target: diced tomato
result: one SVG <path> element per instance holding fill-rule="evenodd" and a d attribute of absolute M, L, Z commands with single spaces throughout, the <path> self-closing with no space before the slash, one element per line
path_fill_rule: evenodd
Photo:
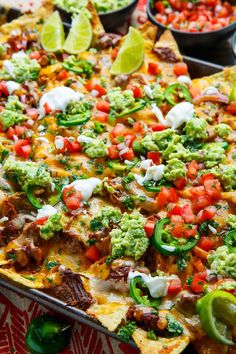
<path fill-rule="evenodd" d="M 199 276 L 197 277 L 203 280 L 206 280 L 207 278 L 207 272 L 205 268 L 204 270 L 197 273 L 195 275 Z"/>
<path fill-rule="evenodd" d="M 169 201 L 170 203 L 174 203 L 178 202 L 179 196 L 178 198 L 177 190 L 176 192 L 175 188 L 171 187 L 170 189 L 169 187 Z"/>
<path fill-rule="evenodd" d="M 119 157 L 119 151 L 116 145 L 112 145 L 108 147 L 108 154 L 110 159 L 118 159 Z"/>
<path fill-rule="evenodd" d="M 178 215 L 181 216 L 182 214 L 182 207 L 177 205 L 174 205 L 168 213 L 168 216 L 174 215 Z"/>
<path fill-rule="evenodd" d="M 129 132 L 127 128 L 122 124 L 118 123 L 120 124 L 118 124 L 112 129 L 111 133 L 114 137 L 123 136 L 123 137 L 129 134 Z"/>
<path fill-rule="evenodd" d="M 62 194 L 63 196 L 63 201 L 68 209 L 71 210 L 75 210 L 79 208 L 81 204 L 82 198 L 82 196 L 80 192 L 75 190 L 74 187 L 70 186 L 71 187 L 64 187 L 63 190 Z"/>
<path fill-rule="evenodd" d="M 177 189 L 181 190 L 186 186 L 187 182 L 187 181 L 185 177 L 181 177 L 179 178 L 174 181 L 174 185 L 175 185 Z"/>
<path fill-rule="evenodd" d="M 190 238 L 195 236 L 196 235 L 198 226 L 196 225 L 190 225 L 190 228 L 189 226 L 187 227 L 186 228 L 184 232 L 184 237 L 186 238 Z"/>
<path fill-rule="evenodd" d="M 117 58 L 118 52 L 119 51 L 118 47 L 115 47 L 112 51 L 111 56 L 112 60 L 115 60 Z"/>
<path fill-rule="evenodd" d="M 98 121 L 102 123 L 107 122 L 108 118 L 108 113 L 102 112 L 103 111 L 100 111 L 93 113 L 93 119 Z"/>
<path fill-rule="evenodd" d="M 40 219 L 36 219 L 35 223 L 38 225 L 42 225 L 47 221 L 49 217 L 47 216 L 41 218 Z"/>
<path fill-rule="evenodd" d="M 98 84 L 95 84 L 94 86 L 94 90 L 98 91 L 99 93 L 100 94 L 96 97 L 100 97 L 106 94 L 107 91 L 106 90 L 104 87 Z"/>
<path fill-rule="evenodd" d="M 64 80 L 68 78 L 68 74 L 67 70 L 63 69 L 57 74 L 57 79 L 60 80 Z"/>
<path fill-rule="evenodd" d="M 194 98 L 200 95 L 201 92 L 199 88 L 195 87 L 190 87 L 189 90 L 193 98 Z"/>
<path fill-rule="evenodd" d="M 133 125 L 133 129 L 132 129 L 135 133 L 139 133 L 143 131 L 143 126 L 141 122 L 135 122 Z"/>
<path fill-rule="evenodd" d="M 127 147 L 131 147 L 134 140 L 135 140 L 136 136 L 133 134 L 129 134 L 125 136 L 125 143 Z"/>
<path fill-rule="evenodd" d="M 155 226 L 155 222 L 150 220 L 147 220 L 146 224 L 144 228 L 145 231 L 149 239 L 150 238 L 151 238 L 153 234 Z"/>
<path fill-rule="evenodd" d="M 98 101 L 96 105 L 96 108 L 100 111 L 107 113 L 111 112 L 110 111 L 110 106 L 109 102 L 105 100 L 100 100 L 102 101 Z"/>
<path fill-rule="evenodd" d="M 197 222 L 200 223 L 201 223 L 207 220 L 212 220 L 216 214 L 217 210 L 214 206 L 209 206 L 205 208 L 206 209 L 201 210 L 197 216 Z"/>
<path fill-rule="evenodd" d="M 19 140 L 15 142 L 15 153 L 19 156 L 23 158 L 29 158 L 30 155 L 32 151 L 32 149 L 30 145 L 28 140 L 24 139 L 19 139 Z"/>
<path fill-rule="evenodd" d="M 214 180 L 215 178 L 215 176 L 211 173 L 207 173 L 209 174 L 205 174 L 200 177 L 199 181 L 201 184 L 205 184 L 203 183 L 207 180 Z"/>
<path fill-rule="evenodd" d="M 47 114 L 49 114 L 53 111 L 52 110 L 48 104 L 47 101 L 44 105 L 45 113 Z"/>
<path fill-rule="evenodd" d="M 171 279 L 168 289 L 168 294 L 171 295 L 179 293 L 182 290 L 181 283 L 180 279 L 173 279 L 172 281 Z"/>
<path fill-rule="evenodd" d="M 29 108 L 26 110 L 26 114 L 29 118 L 34 120 L 38 118 L 39 113 L 37 109 L 35 108 Z"/>
<path fill-rule="evenodd" d="M 175 219 L 174 220 L 172 215 L 171 220 L 171 230 L 170 230 L 172 235 L 177 238 L 181 238 L 184 237 L 184 233 L 185 229 L 184 226 L 184 222 L 182 218 L 180 217 L 178 218 L 180 218 L 179 222 L 175 215 Z"/>
<path fill-rule="evenodd" d="M 198 247 L 199 247 L 205 251 L 207 252 L 211 250 L 212 249 L 213 249 L 214 244 L 212 240 L 210 238 L 206 237 L 201 237 L 198 243 Z"/>
<path fill-rule="evenodd" d="M 85 88 L 88 89 L 86 90 L 90 92 L 91 91 L 94 89 L 94 84 L 90 81 L 89 81 L 85 84 Z"/>
<path fill-rule="evenodd" d="M 206 192 L 204 186 L 196 186 L 198 187 L 194 187 L 190 189 L 190 193 L 194 196 L 202 196 L 206 195 Z"/>
<path fill-rule="evenodd" d="M 154 164 L 158 165 L 159 163 L 160 165 L 160 155 L 159 153 L 155 151 L 152 151 L 147 153 L 147 158 L 152 160 Z"/>
<path fill-rule="evenodd" d="M 203 263 L 199 258 L 195 263 L 194 261 L 194 266 L 198 272 L 203 272 L 205 269 L 205 267 Z"/>
<path fill-rule="evenodd" d="M 186 223 L 195 223 L 196 218 L 195 215 L 194 215 L 191 207 L 190 204 L 186 204 L 182 206 L 182 210 L 181 215 Z"/>
<path fill-rule="evenodd" d="M 165 14 L 165 7 L 162 1 L 157 1 L 155 4 L 155 9 L 156 9 L 158 13 Z"/>
<path fill-rule="evenodd" d="M 150 128 L 152 128 L 152 131 L 162 131 L 166 129 L 167 129 L 167 127 L 159 123 L 157 124 L 156 124 Z"/>
<path fill-rule="evenodd" d="M 89 247 L 85 252 L 85 256 L 92 261 L 95 262 L 99 260 L 101 255 L 99 250 L 98 249 L 95 245 L 93 245 Z"/>
<path fill-rule="evenodd" d="M 205 196 L 195 196 L 192 200 L 192 207 L 194 212 L 197 213 L 202 209 L 211 205 L 212 203 L 211 199 L 207 195 Z"/>
<path fill-rule="evenodd" d="M 148 65 L 148 73 L 152 75 L 159 75 L 161 72 L 160 67 L 159 69 L 158 63 L 152 62 L 151 61 Z"/>
<path fill-rule="evenodd" d="M 29 59 L 34 59 L 39 60 L 41 57 L 41 55 L 39 51 L 35 51 L 31 52 L 29 56 L 31 58 Z"/>
<path fill-rule="evenodd" d="M 195 179 L 196 178 L 198 174 L 198 170 L 199 168 L 197 162 L 194 160 L 190 162 L 188 166 L 187 175 L 187 177 L 191 179 Z"/>
<path fill-rule="evenodd" d="M 13 139 L 15 135 L 17 138 L 18 136 L 18 138 L 23 136 L 27 129 L 25 128 L 27 127 L 21 126 L 17 126 L 17 125 L 14 127 L 9 127 L 7 131 L 7 136 L 9 139 Z"/>
<path fill-rule="evenodd" d="M 173 69 L 176 76 L 185 75 L 188 73 L 188 67 L 186 63 L 180 62 L 182 63 L 179 63 L 175 64 Z"/>
<path fill-rule="evenodd" d="M 135 157 L 135 156 L 134 152 L 132 148 L 129 148 L 129 150 L 121 155 L 124 160 L 128 160 L 132 161 Z"/>
<path fill-rule="evenodd" d="M 204 185 L 206 192 L 210 198 L 216 200 L 220 199 L 221 193 L 221 188 L 220 183 L 218 179 L 215 179 L 211 180 L 206 180 L 204 181 Z"/>
<path fill-rule="evenodd" d="M 76 141 L 71 141 L 67 139 L 67 143 L 66 146 L 69 153 L 76 153 L 81 151 L 82 149 L 82 147 L 80 143 Z"/>
<path fill-rule="evenodd" d="M 143 95 L 142 89 L 138 86 L 136 85 L 135 84 L 132 88 L 133 94 L 135 99 L 136 98 L 141 98 Z"/>
<path fill-rule="evenodd" d="M 178 200 L 178 195 L 175 189 L 173 188 L 167 189 L 169 188 L 164 187 L 163 186 L 157 196 L 157 203 L 159 208 L 161 208 L 168 204 L 169 202 L 172 203 L 176 203 Z"/>
<path fill-rule="evenodd" d="M 194 274 L 193 279 L 190 285 L 190 288 L 193 292 L 198 293 L 202 293 L 204 290 L 203 286 L 205 283 L 205 281 L 201 279 L 201 278 L 196 275 L 195 276 Z"/>
<path fill-rule="evenodd" d="M 226 112 L 232 115 L 236 115 L 236 101 L 232 101 L 226 108 Z"/>
<path fill-rule="evenodd" d="M 6 84 L 4 81 L 1 81 L 0 84 L 0 96 L 4 95 L 2 96 L 8 96 L 9 94 Z"/>

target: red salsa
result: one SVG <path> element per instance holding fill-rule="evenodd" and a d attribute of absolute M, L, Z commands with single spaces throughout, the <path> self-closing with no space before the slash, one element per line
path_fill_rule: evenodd
<path fill-rule="evenodd" d="M 157 0 L 155 4 L 156 13 L 155 17 L 158 22 L 170 28 L 182 31 L 191 32 L 206 32 L 218 30 L 228 25 L 236 20 L 236 7 L 231 5 L 227 2 L 223 2 L 220 0 L 199 0 L 188 2 L 190 1 L 176 0 Z"/>

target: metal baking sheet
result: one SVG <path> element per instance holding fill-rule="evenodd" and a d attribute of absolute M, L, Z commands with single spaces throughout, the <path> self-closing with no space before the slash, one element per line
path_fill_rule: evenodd
<path fill-rule="evenodd" d="M 13 283 L 5 279 L 0 279 L 0 286 L 15 292 L 41 304 L 65 317 L 79 322 L 88 325 L 96 330 L 105 334 L 115 339 L 120 340 L 116 334 L 109 331 L 104 327 L 97 321 L 88 316 L 85 312 L 77 308 L 69 306 L 56 298 L 51 296 L 47 294 L 42 291 L 34 289 L 28 289 L 20 287 Z M 223 68 L 222 66 L 203 61 L 193 58 L 184 55 L 184 60 L 188 65 L 190 74 L 192 78 L 195 78 L 213 74 L 222 70 Z M 19 16 L 20 12 L 13 9 L 8 13 L 7 22 Z M 195 352 L 191 344 L 182 354 L 194 354 Z M 135 347 L 135 345 L 131 340 L 129 344 Z"/>

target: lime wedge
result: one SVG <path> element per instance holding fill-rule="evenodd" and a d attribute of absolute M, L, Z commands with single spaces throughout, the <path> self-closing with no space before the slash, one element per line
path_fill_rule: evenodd
<path fill-rule="evenodd" d="M 51 52 L 55 52 L 61 50 L 64 42 L 65 37 L 63 24 L 59 14 L 56 10 L 48 19 L 43 26 L 41 36 L 41 41 L 43 48 L 47 51 Z"/>
<path fill-rule="evenodd" d="M 72 26 L 64 44 L 63 49 L 67 52 L 71 54 L 77 54 L 84 51 L 88 49 L 91 43 L 93 34 L 92 26 L 89 20 L 86 15 L 82 12 L 81 12 L 73 19 L 72 24 Z"/>
<path fill-rule="evenodd" d="M 118 55 L 111 68 L 111 75 L 128 74 L 132 73 L 140 67 L 143 62 L 144 56 L 144 40 L 141 34 L 136 28 L 130 27 L 129 31 L 126 37 L 124 42 L 119 51 Z"/>
<path fill-rule="evenodd" d="M 226 345 L 234 345 L 234 343 L 231 339 L 231 335 L 230 326 L 235 326 L 236 320 L 236 297 L 231 294 L 224 291 L 218 290 L 214 290 L 203 297 L 197 301 L 196 310 L 199 315 L 202 327 L 209 336 L 219 342 Z"/>

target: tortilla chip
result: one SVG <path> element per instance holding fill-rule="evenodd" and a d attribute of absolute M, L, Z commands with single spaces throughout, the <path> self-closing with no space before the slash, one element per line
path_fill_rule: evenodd
<path fill-rule="evenodd" d="M 133 339 L 137 345 L 140 350 L 142 354 L 177 354 L 182 353 L 182 352 L 186 347 L 189 343 L 189 338 L 185 335 L 177 337 L 171 338 L 159 338 L 157 341 L 148 339 L 147 336 L 147 332 L 139 328 L 137 329 L 136 329 L 132 336 Z"/>
<path fill-rule="evenodd" d="M 15 270 L 0 268 L 0 275 L 9 279 L 14 282 L 18 283 L 20 285 L 30 288 L 38 289 L 44 287 L 43 283 L 43 279 L 38 279 L 36 274 L 29 275 L 29 274 L 24 275 L 16 273 Z"/>
<path fill-rule="evenodd" d="M 105 304 L 100 305 L 96 304 L 92 305 L 87 311 L 89 315 L 94 317 L 100 321 L 102 325 L 106 327 L 109 331 L 115 331 L 125 317 L 130 305 L 128 305 L 117 303 L 113 302 L 115 303 Z"/>
<path fill-rule="evenodd" d="M 156 48 L 162 48 L 166 47 L 172 50 L 174 53 L 178 61 L 182 61 L 183 60 L 182 55 L 181 55 L 177 44 L 171 32 L 172 31 L 166 30 L 160 37 L 158 41 L 156 42 L 155 47 Z"/>

